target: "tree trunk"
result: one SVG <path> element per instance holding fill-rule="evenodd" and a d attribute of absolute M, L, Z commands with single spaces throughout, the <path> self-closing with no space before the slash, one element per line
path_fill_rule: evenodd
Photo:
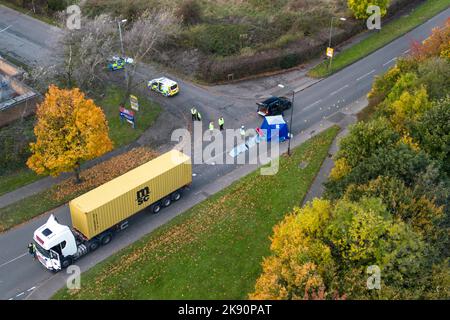
<path fill-rule="evenodd" d="M 77 166 L 76 166 L 74 171 L 75 173 L 75 183 L 78 184 L 82 182 L 82 180 L 80 174 L 80 166 L 78 163 Z"/>

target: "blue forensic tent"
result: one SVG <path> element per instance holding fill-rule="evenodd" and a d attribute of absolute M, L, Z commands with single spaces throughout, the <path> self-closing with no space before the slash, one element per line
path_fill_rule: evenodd
<path fill-rule="evenodd" d="M 287 124 L 281 115 L 276 116 L 269 116 L 265 117 L 260 129 L 264 131 L 264 137 L 267 141 L 271 141 L 272 137 L 273 138 L 279 137 L 278 138 L 280 142 L 284 141 L 289 138 L 289 130 Z"/>

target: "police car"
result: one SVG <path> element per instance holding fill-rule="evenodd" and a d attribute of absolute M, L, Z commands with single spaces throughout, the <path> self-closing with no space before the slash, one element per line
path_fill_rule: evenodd
<path fill-rule="evenodd" d="M 108 69 L 111 69 L 109 70 L 114 71 L 119 70 L 124 68 L 126 64 L 133 64 L 134 62 L 135 61 L 131 58 L 127 57 L 123 58 L 118 56 L 113 56 L 112 58 L 108 59 Z"/>
<path fill-rule="evenodd" d="M 165 77 L 161 77 L 161 78 L 154 79 L 149 81 L 148 84 L 148 88 L 149 88 L 154 91 L 158 92 L 164 95 L 165 96 L 172 96 L 176 95 L 179 91 L 179 87 L 177 83 L 176 82 Z"/>

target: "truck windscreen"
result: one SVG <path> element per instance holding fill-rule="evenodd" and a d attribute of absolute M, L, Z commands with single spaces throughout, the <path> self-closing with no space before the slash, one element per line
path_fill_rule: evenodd
<path fill-rule="evenodd" d="M 50 254 L 48 250 L 46 250 L 39 245 L 35 240 L 34 242 L 36 249 L 37 250 L 44 256 L 47 258 L 50 258 Z"/>

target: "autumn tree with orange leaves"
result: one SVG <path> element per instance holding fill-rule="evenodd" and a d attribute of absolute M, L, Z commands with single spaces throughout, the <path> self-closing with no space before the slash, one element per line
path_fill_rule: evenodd
<path fill-rule="evenodd" d="M 450 18 L 447 18 L 444 26 L 434 28 L 430 37 L 426 39 L 422 42 L 414 42 L 412 46 L 412 57 L 418 61 L 422 61 L 428 58 L 437 56 L 446 59 L 450 59 Z"/>
<path fill-rule="evenodd" d="M 30 144 L 32 154 L 27 162 L 28 167 L 38 174 L 48 174 L 56 176 L 63 172 L 75 171 L 76 182 L 80 182 L 80 165 L 86 161 L 100 156 L 112 149 L 112 142 L 109 137 L 109 132 L 107 121 L 103 112 L 91 99 L 86 99 L 84 94 L 78 89 L 60 89 L 52 84 L 49 88 L 44 101 L 37 107 L 37 121 L 34 130 L 37 141 Z"/>

